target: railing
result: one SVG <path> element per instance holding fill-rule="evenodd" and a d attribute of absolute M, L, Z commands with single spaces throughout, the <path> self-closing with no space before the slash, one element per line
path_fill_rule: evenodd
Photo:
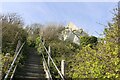
<path fill-rule="evenodd" d="M 46 73 L 46 78 L 49 78 L 47 79 L 52 80 L 52 77 L 49 70 L 49 66 L 48 66 L 44 56 L 42 52 L 43 60 L 43 66 Z"/>
<path fill-rule="evenodd" d="M 52 63 L 60 76 L 62 80 L 66 80 L 64 78 L 64 60 L 61 61 L 61 71 L 60 71 L 52 58 L 50 54 L 51 52 L 50 46 L 48 47 L 48 51 L 47 49 L 43 42 L 41 41 L 42 44 L 47 54 L 48 58 L 48 60 L 47 58 L 48 62 L 46 62 L 44 54 L 42 52 L 43 62 L 43 66 L 46 73 L 46 78 L 48 78 L 48 80 L 52 80 L 52 77 L 49 69 L 50 67 L 50 59 Z M 10 66 L 10 67 L 7 72 L 4 78 L 4 80 L 8 80 L 6 79 L 10 78 L 10 80 L 12 80 L 13 77 L 17 67 L 17 64 L 15 64 L 17 60 L 19 63 L 20 58 L 18 56 L 22 55 L 20 53 L 25 43 L 25 42 L 20 46 L 17 45 L 15 53 L 16 53 L 11 65 Z M 20 45 L 19 42 L 18 44 Z M 12 73 L 11 75 L 9 74 Z"/>
<path fill-rule="evenodd" d="M 13 70 L 12 75 L 11 76 L 10 79 L 12 79 L 17 66 L 17 64 L 16 65 L 14 65 L 17 59 L 18 59 L 18 56 L 20 53 L 25 43 L 25 42 L 21 45 L 21 47 L 19 48 L 18 52 L 15 54 L 15 56 L 11 65 L 10 65 L 10 68 L 8 70 L 4 78 L 4 80 L 8 79 L 8 76 L 9 76 L 11 71 Z M 13 69 L 13 67 L 15 68 Z M 14 67 L 15 66 L 15 67 Z"/>
<path fill-rule="evenodd" d="M 43 61 L 45 61 L 45 66 L 46 64 L 48 69 L 49 69 L 49 62 L 51 59 L 52 63 L 60 76 L 62 80 L 66 80 L 64 78 L 64 69 L 63 71 L 64 67 L 63 69 L 64 65 L 64 61 L 63 59 L 61 65 L 62 63 L 61 67 L 63 67 L 61 69 L 63 70 L 60 71 L 55 63 L 52 58 L 50 54 L 50 45 L 48 51 L 47 49 L 42 41 L 41 42 L 48 56 L 48 66 L 45 59 L 43 54 L 42 52 L 43 57 Z M 48 79 L 51 80 L 52 80 L 52 77 L 50 73 L 50 70 L 44 70 L 46 71 L 46 76 L 48 76 Z M 61 74 L 61 72 L 62 72 L 62 73 Z"/>

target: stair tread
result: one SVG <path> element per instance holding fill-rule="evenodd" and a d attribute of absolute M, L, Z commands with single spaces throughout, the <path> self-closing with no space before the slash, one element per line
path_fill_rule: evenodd
<path fill-rule="evenodd" d="M 20 66 L 18 70 L 17 68 L 17 72 L 16 70 L 15 74 L 14 78 L 45 78 L 45 74 L 42 63 L 42 57 L 37 54 L 36 55 L 36 51 L 34 48 L 33 51 L 29 51 L 29 55 L 24 64 L 21 68 Z"/>

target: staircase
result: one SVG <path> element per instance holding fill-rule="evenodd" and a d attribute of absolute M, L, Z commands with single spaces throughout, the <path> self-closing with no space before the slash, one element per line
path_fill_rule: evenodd
<path fill-rule="evenodd" d="M 23 79 L 32 80 L 30 79 L 35 80 L 44 80 L 45 78 L 45 74 L 42 63 L 42 56 L 38 55 L 35 49 L 33 48 L 29 48 L 28 56 L 27 60 L 26 60 L 24 65 L 21 67 L 19 67 L 15 73 L 14 78 L 14 80 L 21 80 Z"/>

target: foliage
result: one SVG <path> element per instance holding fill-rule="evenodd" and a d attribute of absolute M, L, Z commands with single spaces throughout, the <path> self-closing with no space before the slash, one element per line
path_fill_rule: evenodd
<path fill-rule="evenodd" d="M 16 54 L 15 53 L 16 48 L 19 40 L 23 43 L 24 42 L 26 42 L 27 34 L 27 33 L 23 27 L 24 27 L 24 23 L 21 17 L 15 13 L 9 13 L 11 14 L 6 14 L 0 15 L 0 23 L 2 23 L 1 27 L 2 29 L 2 56 L 3 54 L 1 62 L 2 62 L 2 64 L 3 68 L 2 66 L 2 71 L 3 77 L 9 68 L 11 63 L 12 63 L 13 59 Z M 22 51 L 24 52 L 24 48 Z M 24 54 L 20 56 L 26 55 Z"/>
<path fill-rule="evenodd" d="M 44 42 L 45 40 L 45 45 L 47 48 L 47 50 L 49 45 L 51 48 L 51 56 L 58 67 L 60 70 L 61 64 L 61 60 L 64 59 L 68 59 L 65 57 L 69 57 L 68 56 L 73 54 L 78 51 L 79 51 L 79 47 L 78 45 L 71 42 L 68 42 L 67 40 L 67 42 L 59 40 L 59 36 L 61 32 L 64 28 L 60 25 L 55 25 L 51 24 L 53 25 L 49 25 L 44 29 L 43 30 L 43 34 L 40 35 L 42 36 L 37 37 L 36 40 L 36 47 L 39 53 L 40 53 L 42 52 L 45 56 L 46 60 L 47 58 L 46 53 L 41 42 L 42 41 Z M 59 75 L 58 77 L 58 73 L 57 71 L 51 61 L 50 63 L 50 70 L 52 74 L 53 77 L 56 78 L 60 77 Z"/>
<path fill-rule="evenodd" d="M 1 63 L 2 61 L 2 73 L 3 75 L 1 76 L 4 76 L 6 72 L 7 72 L 9 68 L 11 63 L 12 63 L 13 57 L 9 54 L 11 53 L 7 53 L 4 57 L 4 55 L 2 55 Z"/>
<path fill-rule="evenodd" d="M 40 36 L 40 33 L 43 27 L 44 26 L 38 23 L 34 23 L 34 24 L 29 25 L 25 28 L 28 33 L 27 42 L 30 47 L 35 47 L 36 43 L 35 44 L 36 38 Z"/>
<path fill-rule="evenodd" d="M 97 41 L 98 43 L 97 38 L 98 37 L 92 36 L 80 36 L 80 44 L 81 46 L 85 46 L 89 44 L 93 45 L 91 46 L 97 45 Z"/>
<path fill-rule="evenodd" d="M 86 46 L 81 49 L 83 50 L 81 50 L 76 54 L 78 55 L 73 55 L 72 60 L 69 60 L 68 65 L 67 77 L 68 76 L 72 78 L 113 78 L 111 79 L 119 78 L 120 80 L 120 58 L 119 54 L 120 56 L 119 49 L 120 45 L 119 38 L 119 34 L 118 34 L 120 31 L 118 22 L 115 20 L 114 19 L 114 23 L 108 23 L 108 27 L 106 28 L 104 32 L 105 36 L 101 41 L 99 41 L 95 48 L 91 48 L 89 43 L 87 46 Z"/>
<path fill-rule="evenodd" d="M 115 16 L 113 19 L 113 23 L 108 23 L 108 27 L 106 27 L 104 31 L 104 35 L 105 37 L 98 41 L 98 38 L 94 36 L 88 36 L 86 33 L 86 36 L 81 36 L 80 39 L 80 46 L 68 41 L 63 41 L 59 39 L 59 36 L 64 29 L 65 29 L 63 25 L 59 24 L 58 25 L 54 24 L 50 24 L 45 26 L 42 25 L 37 23 L 29 25 L 24 30 L 24 23 L 21 18 L 21 17 L 14 13 L 12 14 L 4 15 L 0 15 L 0 22 L 2 22 L 2 29 L 3 38 L 2 42 L 3 46 L 2 52 L 4 53 L 2 60 L 4 66 L 3 69 L 3 73 L 7 73 L 6 72 L 8 69 L 10 64 L 15 56 L 14 53 L 18 40 L 21 40 L 22 42 L 26 41 L 27 42 L 23 50 L 24 55 L 23 53 L 20 57 L 21 57 L 20 63 L 22 64 L 24 60 L 27 56 L 26 52 L 28 46 L 37 48 L 38 52 L 40 53 L 42 52 L 45 56 L 46 60 L 47 58 L 47 57 L 43 46 L 41 42 L 42 41 L 48 49 L 49 44 L 51 48 L 51 56 L 58 67 L 60 70 L 61 65 L 60 64 L 61 60 L 64 59 L 66 63 L 67 66 L 65 68 L 66 76 L 72 78 L 113 78 L 111 79 L 119 78 L 120 80 L 120 49 L 119 51 L 120 45 L 120 33 L 119 35 L 120 29 L 120 22 L 119 24 L 120 18 L 120 14 L 115 14 Z M 54 78 L 59 78 L 57 71 L 53 66 L 53 65 L 50 61 L 50 70 Z M 10 55 L 9 56 L 5 56 L 6 52 L 7 53 L 9 52 Z"/>
<path fill-rule="evenodd" d="M 2 24 L 2 52 L 5 53 L 9 52 L 10 53 L 13 55 L 14 52 L 17 44 L 19 39 L 20 40 L 23 42 L 27 40 L 26 39 L 27 34 L 25 30 L 23 28 L 23 22 L 21 18 L 21 17 L 14 13 L 10 13 L 12 14 L 1 15 L 0 20 L 0 21 Z"/>
<path fill-rule="evenodd" d="M 67 61 L 68 58 L 69 60 L 69 56 L 71 56 L 75 54 L 75 52 L 76 54 L 78 50 L 79 52 L 79 46 L 76 44 L 70 42 L 58 41 L 53 41 L 50 43 L 51 49 L 51 55 L 59 69 L 60 71 L 61 67 L 61 61 L 63 60 Z M 55 69 L 51 63 L 50 71 L 51 70 L 52 71 L 52 75 L 56 78 L 58 77 L 58 73 Z"/>
<path fill-rule="evenodd" d="M 59 24 L 50 24 L 48 25 L 44 28 L 42 32 L 44 33 L 42 33 L 43 37 L 48 44 L 50 41 L 59 40 L 59 38 L 58 38 L 61 32 L 64 28 L 63 25 Z"/>

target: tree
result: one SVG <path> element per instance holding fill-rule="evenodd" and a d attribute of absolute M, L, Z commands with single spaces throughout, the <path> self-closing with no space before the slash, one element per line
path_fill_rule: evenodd
<path fill-rule="evenodd" d="M 21 17 L 14 13 L 10 13 L 12 14 L 5 14 L 1 15 L 0 20 L 1 24 L 2 23 L 1 27 L 2 25 L 2 52 L 5 53 L 10 52 L 12 55 L 14 53 L 16 45 L 17 45 L 18 40 L 21 40 L 23 43 L 26 39 L 27 33 L 23 28 L 23 24 L 24 24 L 21 18 Z"/>
<path fill-rule="evenodd" d="M 9 14 L 4 14 L 0 15 L 0 20 L 2 20 L 2 24 L 6 23 L 10 24 L 14 24 L 21 25 L 21 26 L 25 24 L 24 23 L 21 17 L 15 13 L 7 13 Z"/>
<path fill-rule="evenodd" d="M 6 14 L 0 15 L 0 23 L 3 25 L 0 25 L 0 26 L 2 29 L 2 52 L 3 54 L 2 59 L 1 61 L 3 66 L 2 69 L 2 76 L 4 77 L 5 74 L 8 70 L 12 61 L 13 61 L 14 56 L 16 55 L 15 52 L 16 47 L 19 40 L 23 43 L 24 42 L 26 42 L 27 33 L 24 29 L 24 27 L 23 29 L 24 25 L 23 21 L 21 17 L 15 13 L 9 13 L 11 14 Z M 23 49 L 22 48 L 23 53 L 20 57 L 22 56 L 22 59 L 24 54 L 25 49 L 25 45 Z M 21 58 L 20 61 L 21 63 Z"/>
<path fill-rule="evenodd" d="M 95 49 L 90 47 L 90 45 L 88 45 L 82 48 L 82 50 L 81 50 L 76 54 L 78 55 L 73 55 L 72 58 L 73 58 L 71 62 L 70 60 L 68 63 L 69 64 L 67 68 L 68 68 L 67 74 L 69 77 L 76 78 L 105 78 L 120 79 L 120 58 L 119 54 L 120 56 L 119 50 L 120 46 L 119 39 L 120 36 L 119 35 L 120 29 L 118 21 L 120 20 L 120 18 L 118 18 L 118 15 L 120 14 L 115 14 L 115 17 L 113 19 L 114 22 L 112 23 L 108 23 L 108 27 L 106 28 L 105 29 L 104 33 L 105 37 L 100 41 L 97 43 L 99 44 L 97 44 Z M 87 41 L 86 38 L 82 38 L 86 40 L 84 41 Z"/>
<path fill-rule="evenodd" d="M 26 29 L 28 33 L 29 36 L 27 38 L 28 45 L 32 47 L 35 47 L 35 44 L 36 38 L 40 36 L 43 26 L 43 25 L 38 23 L 34 23 L 32 24 L 27 26 Z"/>
<path fill-rule="evenodd" d="M 98 42 L 97 39 L 97 37 L 93 36 L 80 36 L 80 45 L 83 46 L 87 46 L 89 43 L 91 46 L 91 47 L 98 44 L 96 43 Z"/>
<path fill-rule="evenodd" d="M 59 40 L 59 35 L 60 35 L 62 30 L 64 29 L 63 25 L 59 24 L 58 25 L 54 24 L 48 24 L 43 30 L 43 37 L 46 41 L 47 42 L 54 41 L 55 40 Z"/>

